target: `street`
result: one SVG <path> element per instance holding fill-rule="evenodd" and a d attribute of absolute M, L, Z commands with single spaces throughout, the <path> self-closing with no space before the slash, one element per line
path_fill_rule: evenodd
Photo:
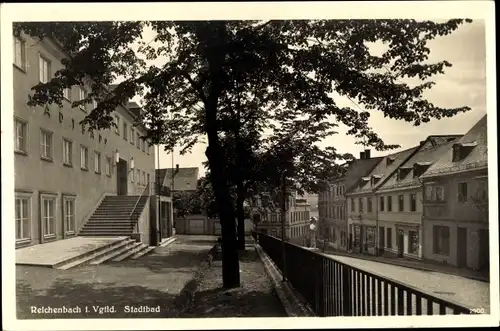
<path fill-rule="evenodd" d="M 471 309 L 484 309 L 487 314 L 490 308 L 490 284 L 485 282 L 479 281 L 457 276 L 435 272 L 424 271 L 403 267 L 360 259 L 329 254 L 327 254 L 336 260 L 353 266 L 360 269 L 407 284 L 429 294 L 445 300 L 451 300 Z"/>

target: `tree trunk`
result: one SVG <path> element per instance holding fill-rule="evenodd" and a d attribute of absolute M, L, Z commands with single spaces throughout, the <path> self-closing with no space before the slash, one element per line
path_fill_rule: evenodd
<path fill-rule="evenodd" d="M 224 155 L 218 134 L 219 128 L 217 120 L 217 114 L 219 98 L 222 90 L 222 64 L 224 56 L 218 46 L 223 43 L 225 36 L 225 25 L 221 22 L 216 30 L 216 37 L 220 42 L 211 42 L 206 52 L 206 59 L 208 63 L 209 73 L 209 87 L 208 96 L 204 101 L 206 114 L 205 125 L 208 141 L 208 146 L 206 150 L 206 155 L 208 159 L 210 170 L 210 177 L 214 193 L 221 225 L 222 239 L 222 269 L 223 287 L 228 288 L 240 287 L 239 258 L 236 243 L 236 232 L 234 206 L 230 192 L 230 188 L 229 183 L 225 169 L 224 159 Z M 205 31 L 199 31 L 201 34 Z"/>
<path fill-rule="evenodd" d="M 236 207 L 237 221 L 238 247 L 239 250 L 245 250 L 245 225 L 244 202 L 244 190 L 243 183 L 239 182 L 237 184 L 237 196 Z"/>
<path fill-rule="evenodd" d="M 239 260 L 237 246 L 235 221 L 233 203 L 227 183 L 225 180 L 223 168 L 220 160 L 222 159 L 213 147 L 209 146 L 206 153 L 209 160 L 211 180 L 213 187 L 220 219 L 222 236 L 222 269 L 223 287 L 228 288 L 240 287 Z"/>

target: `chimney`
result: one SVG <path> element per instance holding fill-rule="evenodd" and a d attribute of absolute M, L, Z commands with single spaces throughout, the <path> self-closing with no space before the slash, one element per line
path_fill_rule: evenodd
<path fill-rule="evenodd" d="M 360 159 L 365 159 L 365 152 L 360 152 Z"/>
<path fill-rule="evenodd" d="M 366 159 L 370 159 L 371 155 L 371 150 L 369 149 L 365 149 L 365 157 Z"/>

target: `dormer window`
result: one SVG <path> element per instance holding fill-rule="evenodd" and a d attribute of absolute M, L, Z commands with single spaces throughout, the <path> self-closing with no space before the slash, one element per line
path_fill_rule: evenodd
<path fill-rule="evenodd" d="M 386 163 L 388 165 L 392 164 L 395 160 L 396 159 L 392 156 L 389 156 L 388 158 L 387 156 Z"/>
<path fill-rule="evenodd" d="M 370 180 L 370 177 L 362 177 L 359 185 L 361 186 L 359 187 L 362 187 L 366 185 Z"/>
<path fill-rule="evenodd" d="M 413 176 L 414 178 L 419 177 L 431 166 L 432 162 L 418 162 L 414 164 L 413 169 Z"/>
<path fill-rule="evenodd" d="M 458 143 L 453 145 L 453 149 L 452 162 L 457 162 L 463 160 L 472 150 L 476 145 L 477 147 L 477 142 L 473 141 L 475 142 L 462 143 Z"/>
<path fill-rule="evenodd" d="M 371 178 L 372 186 L 376 185 L 381 178 L 381 176 L 379 175 L 373 175 Z"/>
<path fill-rule="evenodd" d="M 408 174 L 412 169 L 411 167 L 400 167 L 398 170 L 398 180 L 403 180 Z"/>

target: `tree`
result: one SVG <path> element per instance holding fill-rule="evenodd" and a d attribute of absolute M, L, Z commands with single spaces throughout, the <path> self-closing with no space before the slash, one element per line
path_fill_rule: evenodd
<path fill-rule="evenodd" d="M 185 217 L 189 215 L 196 214 L 200 214 L 202 208 L 200 199 L 196 192 L 191 192 L 177 191 L 173 193 L 173 206 L 175 217 Z"/>
<path fill-rule="evenodd" d="M 423 97 L 423 92 L 433 86 L 432 77 L 452 65 L 446 61 L 427 63 L 429 51 L 426 42 L 440 35 L 449 34 L 458 28 L 465 20 L 455 19 L 443 23 L 409 20 L 375 20 L 245 21 L 149 22 L 15 23 L 15 34 L 22 30 L 34 37 L 55 36 L 67 51 L 69 59 L 64 61 L 65 69 L 58 71 L 49 83 L 36 85 L 29 104 L 34 106 L 62 102 L 62 88 L 87 82 L 92 90 L 83 101 L 74 102 L 74 106 L 97 99 L 98 105 L 82 123 L 90 129 L 102 129 L 113 125 L 111 115 L 119 103 L 124 103 L 138 94 L 142 95 L 144 113 L 140 120 L 148 126 L 147 138 L 155 144 L 164 144 L 167 150 L 180 145 L 185 153 L 204 135 L 208 141 L 206 153 L 210 167 L 210 178 L 221 219 L 223 247 L 223 283 L 225 287 L 240 286 L 235 230 L 235 213 L 230 192 L 230 178 L 226 170 L 230 161 L 224 159 L 225 152 L 222 140 L 227 131 L 225 119 L 235 117 L 231 112 L 236 90 L 258 105 L 260 120 L 267 123 L 261 128 L 274 131 L 276 136 L 289 134 L 301 124 L 328 126 L 330 122 L 347 125 L 349 134 L 380 150 L 396 146 L 385 144 L 367 123 L 371 112 L 379 111 L 388 117 L 410 122 L 415 125 L 470 110 L 466 107 L 447 109 L 436 106 Z M 131 43 L 138 40 L 146 24 L 155 31 L 158 47 L 140 41 L 140 52 L 148 59 L 164 58 L 164 66 L 149 66 L 131 49 Z M 355 100 L 366 109 L 362 111 L 337 105 L 331 91 Z M 380 56 L 371 54 L 366 42 L 384 42 L 389 48 Z M 400 81 L 404 77 L 417 78 L 422 84 L 413 85 Z M 112 91 L 106 89 L 120 75 L 124 80 Z M 286 159 L 293 159 L 294 155 L 288 154 Z"/>

